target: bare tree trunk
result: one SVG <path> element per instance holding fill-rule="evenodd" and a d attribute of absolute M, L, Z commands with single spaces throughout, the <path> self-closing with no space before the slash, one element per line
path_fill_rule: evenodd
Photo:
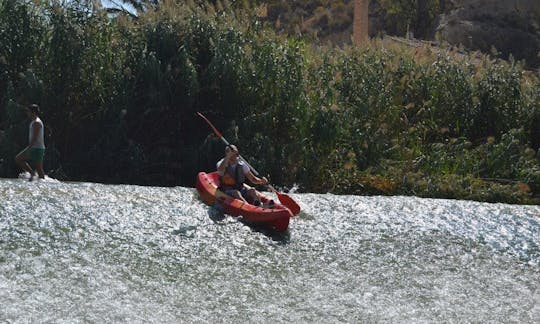
<path fill-rule="evenodd" d="M 355 0 L 354 11 L 353 34 L 353 44 L 360 46 L 366 44 L 368 39 L 368 20 L 369 4 L 369 0 Z"/>

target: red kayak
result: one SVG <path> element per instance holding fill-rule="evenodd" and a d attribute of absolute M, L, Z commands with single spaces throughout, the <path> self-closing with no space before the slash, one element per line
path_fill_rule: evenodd
<path fill-rule="evenodd" d="M 217 202 L 222 206 L 227 214 L 234 216 L 241 216 L 247 221 L 252 223 L 266 226 L 277 231 L 284 231 L 288 229 L 289 219 L 294 215 L 288 208 L 278 202 L 274 202 L 273 206 L 269 207 L 270 198 L 259 193 L 259 197 L 264 207 L 255 206 L 238 199 L 233 198 L 219 190 L 219 176 L 217 172 L 208 173 L 200 172 L 197 177 L 196 187 L 202 200 L 207 204 L 212 205 Z"/>

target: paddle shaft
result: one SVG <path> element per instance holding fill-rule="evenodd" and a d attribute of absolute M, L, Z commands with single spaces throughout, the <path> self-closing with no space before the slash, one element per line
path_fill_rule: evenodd
<path fill-rule="evenodd" d="M 206 117 L 199 112 L 197 112 L 198 115 L 206 121 L 213 130 L 216 135 L 221 139 L 226 146 L 230 146 L 230 144 L 222 135 L 213 125 Z M 246 164 L 251 170 L 255 175 L 259 177 L 259 172 L 255 169 L 240 155 L 238 155 L 238 158 Z"/>

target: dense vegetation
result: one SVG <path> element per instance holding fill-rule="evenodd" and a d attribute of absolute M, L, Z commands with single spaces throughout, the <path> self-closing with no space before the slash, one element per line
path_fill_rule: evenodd
<path fill-rule="evenodd" d="M 0 1 L 0 176 L 13 177 L 18 173 L 12 158 L 27 143 L 27 122 L 20 108 L 34 101 L 41 105 L 46 128 L 46 169 L 50 176 L 61 179 L 162 185 L 193 185 L 197 171 L 213 169 L 224 148 L 195 112 L 202 111 L 224 132 L 225 137 L 239 146 L 244 156 L 259 170 L 269 174 L 274 183 L 284 186 L 298 185 L 301 191 L 364 194 L 401 194 L 538 204 L 540 195 L 540 79 L 514 62 L 467 57 L 450 52 L 384 46 L 376 40 L 368 48 L 316 48 L 296 39 L 287 39 L 266 28 L 260 17 L 246 10 L 189 4 L 177 5 L 166 3 L 134 18 L 127 15 L 109 16 L 102 10 L 83 3 L 64 5 L 7 0 Z"/>

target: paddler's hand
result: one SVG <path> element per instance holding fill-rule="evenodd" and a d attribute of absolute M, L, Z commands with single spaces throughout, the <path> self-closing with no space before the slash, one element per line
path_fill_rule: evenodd
<path fill-rule="evenodd" d="M 262 177 L 261 179 L 260 177 L 260 182 L 261 180 L 260 184 L 268 184 L 268 179 L 266 177 Z"/>

